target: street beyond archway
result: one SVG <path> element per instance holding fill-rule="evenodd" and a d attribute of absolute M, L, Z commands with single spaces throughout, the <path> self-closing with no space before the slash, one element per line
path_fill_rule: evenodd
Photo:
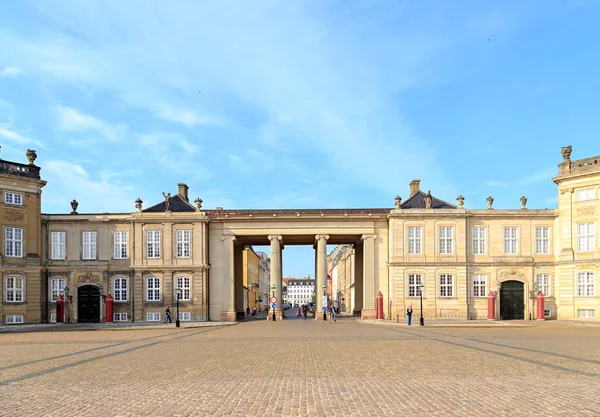
<path fill-rule="evenodd" d="M 251 321 L 225 327 L 171 328 L 19 333 L 1 335 L 0 394 L 3 399 L 1 415 L 110 416 L 137 415 L 166 416 L 231 415 L 235 416 L 432 415 L 597 415 L 600 384 L 600 326 L 551 323 L 534 324 L 531 328 L 520 325 L 497 325 L 491 328 L 457 327 L 415 327 L 361 323 L 351 319 L 343 319 L 333 324 L 311 320 L 289 320 L 282 322 Z"/>

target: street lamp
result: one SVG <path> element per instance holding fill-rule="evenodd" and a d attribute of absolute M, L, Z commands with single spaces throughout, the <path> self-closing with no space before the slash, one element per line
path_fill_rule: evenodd
<path fill-rule="evenodd" d="M 272 311 L 272 319 L 275 323 L 276 320 L 275 306 L 271 305 Z M 271 287 L 273 295 L 271 296 L 275 297 L 275 293 L 276 285 L 274 284 L 272 284 Z M 276 304 L 277 303 L 273 303 L 271 304 Z"/>
<path fill-rule="evenodd" d="M 424 326 L 423 310 L 422 295 L 423 288 L 424 286 L 422 282 L 420 282 L 417 287 L 419 288 L 420 296 L 420 326 Z"/>
<path fill-rule="evenodd" d="M 327 309 L 327 299 L 326 284 L 323 284 L 322 287 L 324 296 L 323 297 L 323 317 L 323 321 L 326 321 L 327 319 L 326 313 Z"/>
<path fill-rule="evenodd" d="M 179 328 L 180 326 L 179 307 L 179 301 L 181 297 L 182 292 L 182 288 L 178 285 L 176 289 L 177 298 L 176 301 L 177 316 L 176 321 L 176 327 Z"/>

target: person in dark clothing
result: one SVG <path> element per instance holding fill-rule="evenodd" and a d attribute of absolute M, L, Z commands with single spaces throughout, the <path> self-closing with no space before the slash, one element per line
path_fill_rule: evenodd
<path fill-rule="evenodd" d="M 250 314 L 250 307 L 248 307 L 250 306 L 246 307 L 246 316 L 247 318 Z"/>
<path fill-rule="evenodd" d="M 167 323 L 167 320 L 170 323 L 172 323 L 171 313 L 169 304 L 166 308 L 165 315 L 165 319 L 164 323 Z"/>
<path fill-rule="evenodd" d="M 412 312 L 413 314 L 412 306 L 409 306 L 409 307 L 406 312 L 408 321 L 408 325 L 410 326 L 412 321 Z"/>
<path fill-rule="evenodd" d="M 302 310 L 303 314 L 305 320 L 307 317 L 308 310 L 307 305 L 303 305 L 302 308 Z"/>

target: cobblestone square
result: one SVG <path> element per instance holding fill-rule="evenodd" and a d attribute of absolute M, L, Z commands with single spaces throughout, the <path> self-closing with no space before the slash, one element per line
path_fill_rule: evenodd
<path fill-rule="evenodd" d="M 392 416 L 467 416 L 528 415 L 597 416 L 600 412 L 600 327 L 552 322 L 523 326 L 467 327 L 424 327 L 387 324 L 368 324 L 343 318 L 334 324 L 309 320 L 287 320 L 283 322 L 252 321 L 225 327 L 172 328 L 37 332 L 1 334 L 0 392 L 2 416 L 269 416 Z"/>

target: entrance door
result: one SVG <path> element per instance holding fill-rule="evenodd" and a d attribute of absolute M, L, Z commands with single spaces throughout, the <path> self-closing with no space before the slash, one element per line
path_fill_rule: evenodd
<path fill-rule="evenodd" d="M 502 283 L 500 294 L 500 315 L 503 320 L 520 320 L 524 319 L 524 283 L 517 281 L 506 281 Z"/>
<path fill-rule="evenodd" d="M 100 321 L 100 290 L 97 286 L 87 285 L 78 288 L 78 323 L 96 323 Z"/>

